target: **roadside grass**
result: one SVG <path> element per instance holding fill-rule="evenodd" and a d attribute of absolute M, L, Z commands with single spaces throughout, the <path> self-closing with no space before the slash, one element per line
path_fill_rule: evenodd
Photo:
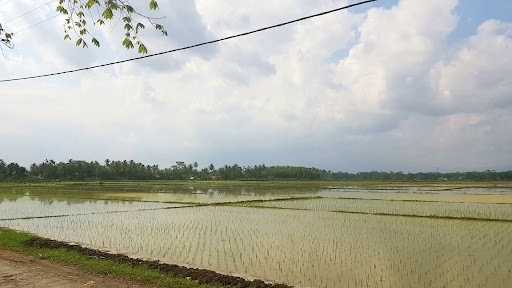
<path fill-rule="evenodd" d="M 217 288 L 221 286 L 201 284 L 191 280 L 175 277 L 171 275 L 161 273 L 144 265 L 133 266 L 106 259 L 98 259 L 82 255 L 77 252 L 62 248 L 57 249 L 32 247 L 28 243 L 35 237 L 27 233 L 19 232 L 8 229 L 0 228 L 0 249 L 12 251 L 42 259 L 59 264 L 74 266 L 85 272 L 100 275 L 126 279 L 147 284 L 151 286 L 166 288 Z"/>

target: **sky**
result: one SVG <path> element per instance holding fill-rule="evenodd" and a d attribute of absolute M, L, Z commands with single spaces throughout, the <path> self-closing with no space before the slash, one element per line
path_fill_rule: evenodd
<path fill-rule="evenodd" d="M 78 160 L 131 159 L 167 167 L 177 161 L 196 162 L 203 166 L 233 164 L 303 165 L 342 171 L 437 171 L 512 170 L 512 1 L 446 0 L 381 0 L 374 3 L 258 34 L 192 50 L 92 71 L 50 78 L 0 84 L 0 159 L 15 161 L 24 165 L 49 159 L 61 161 Z M 0 3 L 0 24 L 16 33 L 14 49 L 1 49 L 0 79 L 52 72 L 137 56 L 136 52 L 123 49 L 121 25 L 116 22 L 91 32 L 101 40 L 101 48 L 82 49 L 63 39 L 63 19 L 55 16 L 55 3 L 44 0 L 5 0 Z M 160 21 L 168 30 L 167 38 L 148 28 L 142 36 L 151 53 L 241 32 L 353 3 L 339 0 L 244 0 L 159 0 L 160 9 L 154 16 L 166 16 Z M 32 13 L 19 17 L 36 6 L 43 5 Z"/>

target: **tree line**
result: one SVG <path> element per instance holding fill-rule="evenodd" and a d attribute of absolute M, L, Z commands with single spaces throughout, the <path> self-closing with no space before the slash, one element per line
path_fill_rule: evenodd
<path fill-rule="evenodd" d="M 66 162 L 58 162 L 51 160 L 46 160 L 40 163 L 34 163 L 28 169 L 16 163 L 7 163 L 0 159 L 0 181 L 75 180 L 206 180 L 348 180 L 352 181 L 369 180 L 416 181 L 441 180 L 452 181 L 475 180 L 481 181 L 498 180 L 512 180 L 512 171 L 506 171 L 500 172 L 492 170 L 469 172 L 451 172 L 447 173 L 435 172 L 406 173 L 400 172 L 386 172 L 380 171 L 351 173 L 345 172 L 338 172 L 315 168 L 291 166 L 268 166 L 264 165 L 242 166 L 237 164 L 227 165 L 217 168 L 213 164 L 200 168 L 197 162 L 191 163 L 179 162 L 167 168 L 161 168 L 157 165 L 148 165 L 131 160 L 117 161 L 105 160 L 103 164 L 96 161 L 86 161 L 70 160 Z"/>

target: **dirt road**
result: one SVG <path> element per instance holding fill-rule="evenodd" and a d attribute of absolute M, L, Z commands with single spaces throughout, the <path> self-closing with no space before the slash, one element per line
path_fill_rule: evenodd
<path fill-rule="evenodd" d="M 108 288 L 120 287 L 141 288 L 148 287 L 143 285 L 129 282 L 127 281 L 92 275 L 82 272 L 75 268 L 62 266 L 50 263 L 47 261 L 36 259 L 4 250 L 0 250 L 0 288 L 12 288 L 16 287 L 33 288 L 95 288 L 103 287 Z"/>

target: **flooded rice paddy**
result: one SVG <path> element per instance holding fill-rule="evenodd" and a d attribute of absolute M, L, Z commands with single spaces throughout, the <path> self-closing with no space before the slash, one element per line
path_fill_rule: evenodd
<path fill-rule="evenodd" d="M 492 204 L 470 203 L 433 202 L 411 201 L 381 200 L 348 199 L 329 198 L 321 198 L 317 199 L 278 201 L 269 201 L 251 204 L 247 205 L 260 207 L 322 211 L 341 212 L 368 214 L 375 214 L 394 215 L 409 216 L 451 218 L 464 218 L 488 220 L 509 220 L 512 224 L 512 204 Z"/>
<path fill-rule="evenodd" d="M 89 184 L 22 185 L 0 186 L 0 220 L 0 226 L 30 232 L 41 236 L 141 258 L 157 259 L 163 262 L 213 270 L 223 273 L 284 283 L 300 287 L 508 287 L 512 280 L 512 204 L 512 187 L 505 184 L 477 188 L 466 185 L 433 184 L 420 186 L 388 184 L 354 187 L 341 183 L 307 183 L 303 185 L 290 183 L 182 183 L 176 183 L 136 184 L 125 183 Z"/>
<path fill-rule="evenodd" d="M 5 200 L 1 201 L 1 193 L 0 195 L 0 220 L 18 219 L 20 218 L 27 219 L 32 218 L 81 215 L 93 214 L 126 212 L 151 210 L 167 208 L 181 207 L 187 205 L 172 203 L 157 203 L 143 202 L 121 201 L 99 200 L 79 200 L 69 199 L 65 200 L 61 198 L 53 199 L 42 198 L 38 197 L 34 198 L 26 196 L 20 197 L 13 201 Z"/>

